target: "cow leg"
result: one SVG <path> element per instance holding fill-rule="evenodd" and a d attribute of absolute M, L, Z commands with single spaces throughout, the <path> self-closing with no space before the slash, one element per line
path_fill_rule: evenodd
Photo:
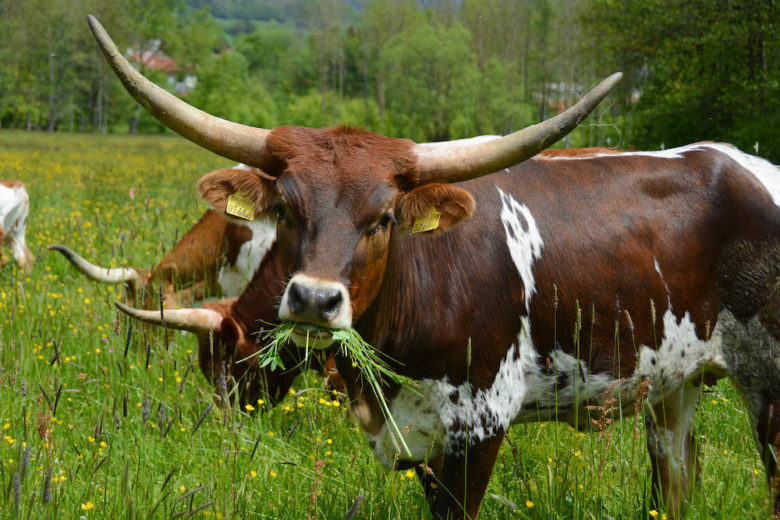
<path fill-rule="evenodd" d="M 778 461 L 780 457 L 780 397 L 775 396 L 771 398 L 767 397 L 761 400 L 761 408 L 754 429 L 754 433 L 765 468 L 773 502 L 775 518 L 780 518 L 780 472 L 778 472 Z"/>
<path fill-rule="evenodd" d="M 764 465 L 773 503 L 775 518 L 780 518 L 780 473 L 778 463 L 780 459 L 780 385 L 770 389 L 760 389 L 757 384 L 751 388 L 740 385 L 737 379 L 737 387 L 748 409 L 755 441 Z"/>
<path fill-rule="evenodd" d="M 670 518 L 680 518 L 684 505 L 698 479 L 700 468 L 692 421 L 692 417 L 701 393 L 701 387 L 698 382 L 688 380 L 679 388 L 666 394 L 662 400 L 646 409 L 647 440 L 653 475 L 653 497 L 655 505 L 666 509 Z"/>
<path fill-rule="evenodd" d="M 443 456 L 440 475 L 441 483 L 441 489 L 436 489 L 431 507 L 434 518 L 438 520 L 475 519 L 488 484 L 505 432 L 500 431 L 487 440 L 470 444 L 467 449 L 456 453 L 448 453 Z"/>
<path fill-rule="evenodd" d="M 780 455 L 780 292 L 773 284 L 773 290 L 764 299 L 755 316 L 749 320 L 738 321 L 729 314 L 719 319 L 723 326 L 723 345 L 725 356 L 728 361 L 731 378 L 747 408 L 755 441 L 764 464 L 774 503 L 775 518 L 780 518 L 780 474 L 778 466 Z"/>

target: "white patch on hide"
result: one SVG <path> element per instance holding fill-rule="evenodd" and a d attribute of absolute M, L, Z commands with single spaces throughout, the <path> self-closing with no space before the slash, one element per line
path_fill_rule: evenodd
<path fill-rule="evenodd" d="M 656 423 L 647 430 L 649 450 L 657 457 L 665 458 L 671 472 L 669 476 L 673 486 L 680 485 L 687 477 L 687 462 L 690 456 L 688 452 L 687 439 L 691 426 L 691 422 L 702 390 L 702 385 L 694 386 L 694 381 L 690 380 L 674 390 L 665 394 L 663 401 L 663 411 L 646 410 L 645 414 L 664 413 L 664 427 Z"/>
<path fill-rule="evenodd" d="M 671 295 L 668 284 L 665 280 L 663 275 L 659 264 L 657 259 L 654 256 L 654 267 L 660 278 L 666 290 L 667 295 L 667 299 L 669 302 Z"/>
<path fill-rule="evenodd" d="M 502 202 L 501 219 L 505 230 L 507 246 L 523 283 L 525 294 L 526 311 L 528 311 L 531 298 L 535 291 L 535 282 L 532 271 L 534 261 L 540 259 L 543 241 L 535 220 L 527 206 L 519 203 L 509 194 L 497 187 Z M 525 224 L 521 223 L 521 216 Z"/>
<path fill-rule="evenodd" d="M 268 216 L 259 216 L 253 221 L 248 221 L 244 223 L 252 232 L 252 238 L 248 241 L 241 245 L 235 263 L 223 266 L 220 270 L 218 277 L 218 282 L 226 296 L 236 296 L 242 293 L 252 279 L 259 266 L 276 239 L 276 219 Z"/>
<path fill-rule="evenodd" d="M 11 249 L 13 258 L 21 265 L 26 264 L 26 245 L 25 236 L 26 222 L 29 210 L 29 198 L 24 186 L 18 186 L 10 188 L 0 184 L 0 225 L 5 232 L 4 243 Z"/>
<path fill-rule="evenodd" d="M 655 402 L 669 392 L 677 389 L 689 378 L 700 375 L 704 370 L 710 370 L 716 373 L 726 372 L 727 365 L 722 350 L 722 334 L 720 325 L 711 331 L 711 337 L 707 340 L 698 339 L 696 329 L 687 311 L 679 321 L 670 307 L 663 315 L 664 335 L 657 350 L 643 345 L 640 351 L 638 368 L 633 378 L 652 379 L 648 392 L 648 402 Z"/>
<path fill-rule="evenodd" d="M 540 157 L 544 160 L 555 160 L 559 161 L 572 160 L 587 160 L 595 157 L 612 158 L 619 158 L 629 156 L 644 156 L 660 158 L 677 159 L 683 159 L 686 152 L 697 150 L 704 150 L 709 149 L 725 154 L 747 170 L 751 172 L 766 189 L 776 205 L 780 205 L 780 168 L 765 159 L 745 153 L 731 145 L 723 143 L 716 143 L 702 142 L 671 149 L 658 151 L 642 151 L 601 154 L 595 154 L 587 156 L 576 156 L 570 157 L 564 156 Z"/>
<path fill-rule="evenodd" d="M 547 161 L 586 160 L 596 157 L 615 157 L 638 156 L 648 156 L 660 158 L 676 159 L 683 158 L 686 151 L 701 149 L 712 143 L 695 143 L 684 146 L 665 150 L 651 151 L 638 151 L 628 152 L 606 153 L 596 153 L 589 155 L 568 156 L 564 155 L 544 156 L 536 156 L 540 159 Z"/>
<path fill-rule="evenodd" d="M 372 435 L 364 430 L 363 432 L 373 449 L 375 457 L 385 468 L 392 468 L 394 461 L 421 461 L 436 458 L 442 454 L 445 431 L 438 412 L 439 397 L 434 394 L 437 384 L 431 380 L 422 380 L 414 391 L 402 388 L 389 405 L 392 416 L 398 427 L 405 436 L 404 440 L 411 453 L 411 457 L 406 454 L 395 435 L 385 422 L 378 434 Z"/>
<path fill-rule="evenodd" d="M 530 385 L 527 377 L 536 371 L 536 352 L 531 341 L 528 317 L 521 317 L 522 328 L 518 336 L 518 343 L 511 346 L 500 366 L 494 381 L 491 387 L 474 392 L 470 383 L 466 382 L 456 387 L 448 383 L 446 378 L 438 383 L 437 391 L 442 404 L 441 419 L 448 433 L 448 444 L 461 445 L 468 438 L 470 442 L 477 440 L 481 441 L 490 438 L 499 431 L 507 429 L 526 401 Z"/>

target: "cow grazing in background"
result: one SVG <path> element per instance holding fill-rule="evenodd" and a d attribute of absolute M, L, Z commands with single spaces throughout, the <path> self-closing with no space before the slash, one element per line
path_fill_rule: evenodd
<path fill-rule="evenodd" d="M 92 264 L 67 247 L 59 244 L 50 245 L 49 249 L 62 253 L 75 268 L 92 280 L 104 283 L 125 283 L 127 290 L 128 303 L 133 306 L 139 303 L 145 308 L 159 307 L 158 287 L 162 285 L 165 306 L 169 309 L 190 305 L 196 301 L 216 295 L 238 296 L 246 288 L 275 239 L 275 221 L 262 215 L 252 221 L 239 219 L 226 220 L 221 214 L 209 209 L 163 258 L 159 264 L 150 270 L 132 267 L 106 268 Z M 237 165 L 236 170 L 257 171 L 244 165 Z M 141 302 L 136 302 L 136 297 L 142 295 Z"/>
<path fill-rule="evenodd" d="M 9 261 L 5 254 L 5 246 L 10 249 L 11 255 L 20 267 L 28 271 L 32 269 L 34 257 L 26 245 L 25 236 L 26 223 L 29 210 L 29 198 L 24 185 L 21 181 L 8 181 L 0 180 L 0 267 L 5 266 Z"/>
<path fill-rule="evenodd" d="M 202 308 L 177 309 L 164 311 L 163 315 L 167 328 L 193 332 L 198 338 L 198 360 L 200 369 L 208 381 L 214 385 L 216 395 L 222 398 L 229 397 L 221 394 L 236 390 L 236 400 L 243 409 L 248 403 L 256 406 L 258 399 L 268 400 L 269 406 L 277 404 L 288 392 L 294 379 L 304 368 L 312 368 L 320 372 L 329 388 L 342 391 L 346 388 L 337 371 L 334 358 L 320 353 L 312 357 L 312 367 L 303 366 L 294 348 L 282 350 L 280 355 L 286 369 L 273 371 L 259 367 L 257 353 L 263 345 L 264 327 L 277 320 L 277 305 L 285 283 L 278 257 L 278 248 L 273 244 L 264 257 L 248 287 L 238 297 L 205 303 Z M 163 319 L 159 311 L 136 309 L 117 302 L 117 307 L 130 316 L 143 322 L 161 325 Z"/>
<path fill-rule="evenodd" d="M 216 119 L 153 86 L 127 63 L 92 16 L 91 27 L 112 67 L 132 95 L 165 125 L 212 151 L 263 169 L 262 177 L 245 172 L 206 176 L 200 183 L 201 194 L 219 211 L 236 189 L 251 195 L 257 211 L 275 214 L 282 275 L 290 275 L 279 308 L 279 318 L 298 322 L 298 342 L 308 333 L 318 335 L 318 347 L 329 348 L 332 330 L 354 326 L 368 342 L 397 362 L 396 370 L 419 381 L 416 392 L 388 383 L 383 390 L 396 423 L 404 430 L 406 450 L 386 425 L 375 395 L 361 388 L 359 372 L 348 359 L 336 356 L 338 368 L 347 385 L 352 409 L 380 462 L 397 468 L 427 462 L 431 472 L 419 470 L 435 518 L 476 517 L 504 434 L 513 422 L 559 419 L 586 426 L 589 406 L 616 397 L 621 406 L 630 407 L 643 395 L 655 496 L 673 516 L 679 516 L 699 471 L 691 418 L 704 384 L 723 376 L 731 377 L 745 401 L 770 482 L 778 478 L 775 456 L 780 449 L 780 356 L 780 301 L 776 290 L 780 264 L 780 174 L 775 166 L 725 145 L 702 143 L 664 152 L 607 154 L 581 158 L 527 159 L 568 132 L 612 87 L 617 78 L 611 77 L 569 110 L 546 122 L 495 140 L 427 146 L 357 130 L 278 127 L 269 131 Z"/>

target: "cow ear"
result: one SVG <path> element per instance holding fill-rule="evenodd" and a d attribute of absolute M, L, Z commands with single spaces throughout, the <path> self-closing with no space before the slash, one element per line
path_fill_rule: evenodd
<path fill-rule="evenodd" d="M 248 206 L 255 213 L 266 213 L 274 194 L 274 181 L 259 176 L 252 171 L 240 169 L 224 169 L 212 172 L 202 177 L 197 185 L 202 198 L 207 202 L 217 211 L 227 215 L 228 203 L 230 199 L 237 202 L 239 208 Z"/>
<path fill-rule="evenodd" d="M 245 341 L 245 335 L 243 329 L 232 316 L 228 315 L 222 320 L 221 329 L 222 338 L 227 346 L 232 350 Z"/>
<path fill-rule="evenodd" d="M 401 228 L 411 233 L 433 233 L 446 231 L 455 226 L 464 219 L 471 216 L 475 207 L 475 202 L 472 195 L 461 188 L 446 183 L 432 183 L 418 187 L 403 195 L 396 206 L 396 218 Z"/>

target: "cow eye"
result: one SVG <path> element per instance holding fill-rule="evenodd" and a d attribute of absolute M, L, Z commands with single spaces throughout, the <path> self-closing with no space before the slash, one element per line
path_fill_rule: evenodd
<path fill-rule="evenodd" d="M 285 220 L 286 214 L 284 206 L 280 203 L 275 203 L 271 208 L 272 213 L 273 213 L 278 221 Z"/>
<path fill-rule="evenodd" d="M 385 213 L 387 214 L 382 215 L 375 225 L 368 230 L 367 234 L 372 235 L 379 231 L 386 230 L 391 222 L 396 222 L 394 215 L 390 213 Z"/>

